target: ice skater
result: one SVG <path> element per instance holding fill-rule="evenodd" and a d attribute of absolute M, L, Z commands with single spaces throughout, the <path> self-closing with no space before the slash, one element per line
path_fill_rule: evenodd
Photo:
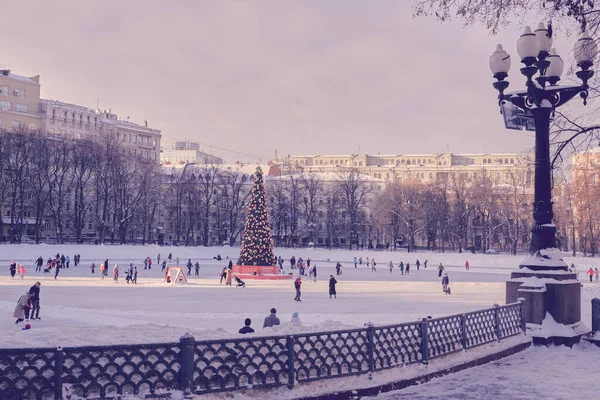
<path fill-rule="evenodd" d="M 116 263 L 113 269 L 113 279 L 114 283 L 118 283 L 119 273 L 119 269 L 117 264 Z"/>
<path fill-rule="evenodd" d="M 29 303 L 29 292 L 27 292 L 19 298 L 13 314 L 13 317 L 18 319 L 14 323 L 17 324 L 21 322 L 25 319 L 25 311 L 27 307 L 28 309 Z"/>
<path fill-rule="evenodd" d="M 447 273 L 444 273 L 442 280 L 443 293 L 447 294 L 451 294 L 451 291 L 449 285 L 449 278 Z"/>

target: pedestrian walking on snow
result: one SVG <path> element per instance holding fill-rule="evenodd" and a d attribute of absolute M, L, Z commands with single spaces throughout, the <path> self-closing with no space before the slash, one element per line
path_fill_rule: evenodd
<path fill-rule="evenodd" d="M 333 295 L 333 298 L 337 298 L 336 286 L 337 282 L 333 275 L 330 275 L 329 282 L 329 298 L 331 299 Z"/>

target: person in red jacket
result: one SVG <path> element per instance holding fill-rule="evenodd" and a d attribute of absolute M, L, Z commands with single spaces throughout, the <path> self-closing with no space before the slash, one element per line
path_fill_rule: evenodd
<path fill-rule="evenodd" d="M 298 277 L 294 282 L 294 286 L 296 291 L 296 295 L 294 299 L 294 300 L 299 302 L 301 301 L 300 296 L 301 298 L 301 286 L 302 282 L 300 277 Z"/>
<path fill-rule="evenodd" d="M 590 267 L 588 271 L 587 270 L 587 274 L 589 275 L 590 282 L 593 282 L 594 270 Z"/>

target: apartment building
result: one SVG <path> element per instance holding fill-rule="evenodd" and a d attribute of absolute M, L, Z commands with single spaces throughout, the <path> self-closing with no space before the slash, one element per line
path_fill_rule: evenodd
<path fill-rule="evenodd" d="M 27 77 L 14 74 L 9 69 L 0 70 L 0 129 L 13 130 L 35 130 L 40 129 L 41 119 L 39 114 L 40 92 L 40 76 Z"/>
<path fill-rule="evenodd" d="M 205 152 L 201 149 L 200 144 L 195 142 L 176 141 L 161 147 L 160 160 L 161 164 L 183 164 L 187 163 L 198 164 L 223 164 L 223 159 L 214 155 Z"/>
<path fill-rule="evenodd" d="M 449 174 L 461 174 L 467 178 L 476 178 L 485 172 L 499 184 L 506 183 L 511 183 L 517 174 L 527 187 L 533 188 L 533 160 L 531 156 L 514 153 L 500 154 L 462 154 L 444 153 L 442 154 L 429 154 L 413 155 L 409 154 L 387 155 L 371 155 L 367 154 L 296 156 L 290 156 L 277 162 L 285 165 L 289 165 L 304 172 L 313 173 L 336 173 L 348 168 L 353 168 L 362 173 L 374 178 L 381 179 L 388 183 L 400 183 L 407 180 L 416 179 L 426 183 L 448 178 Z"/>
<path fill-rule="evenodd" d="M 146 122 L 142 125 L 131 122 L 127 119 L 119 119 L 118 115 L 109 110 L 103 110 L 91 109 L 86 107 L 54 100 L 40 99 L 41 131 L 51 137 L 70 139 L 70 140 L 87 139 L 94 141 L 100 141 L 112 138 L 118 140 L 128 154 L 132 156 L 138 156 L 158 162 L 161 137 L 161 130 L 149 128 Z"/>

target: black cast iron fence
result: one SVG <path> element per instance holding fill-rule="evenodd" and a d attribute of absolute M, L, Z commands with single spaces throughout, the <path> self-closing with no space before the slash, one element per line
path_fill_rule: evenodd
<path fill-rule="evenodd" d="M 111 398 L 129 394 L 156 394 L 162 390 L 178 390 L 200 394 L 259 387 L 273 387 L 286 385 L 291 389 L 298 383 L 362 374 L 417 363 L 426 363 L 430 360 L 525 332 L 524 300 L 517 303 L 446 317 L 386 326 L 280 336 L 256 337 L 211 341 L 197 341 L 190 335 L 184 335 L 179 342 L 159 344 L 27 349 L 0 349 L 0 400 L 62 400 L 65 387 L 74 397 L 95 398 Z"/>

